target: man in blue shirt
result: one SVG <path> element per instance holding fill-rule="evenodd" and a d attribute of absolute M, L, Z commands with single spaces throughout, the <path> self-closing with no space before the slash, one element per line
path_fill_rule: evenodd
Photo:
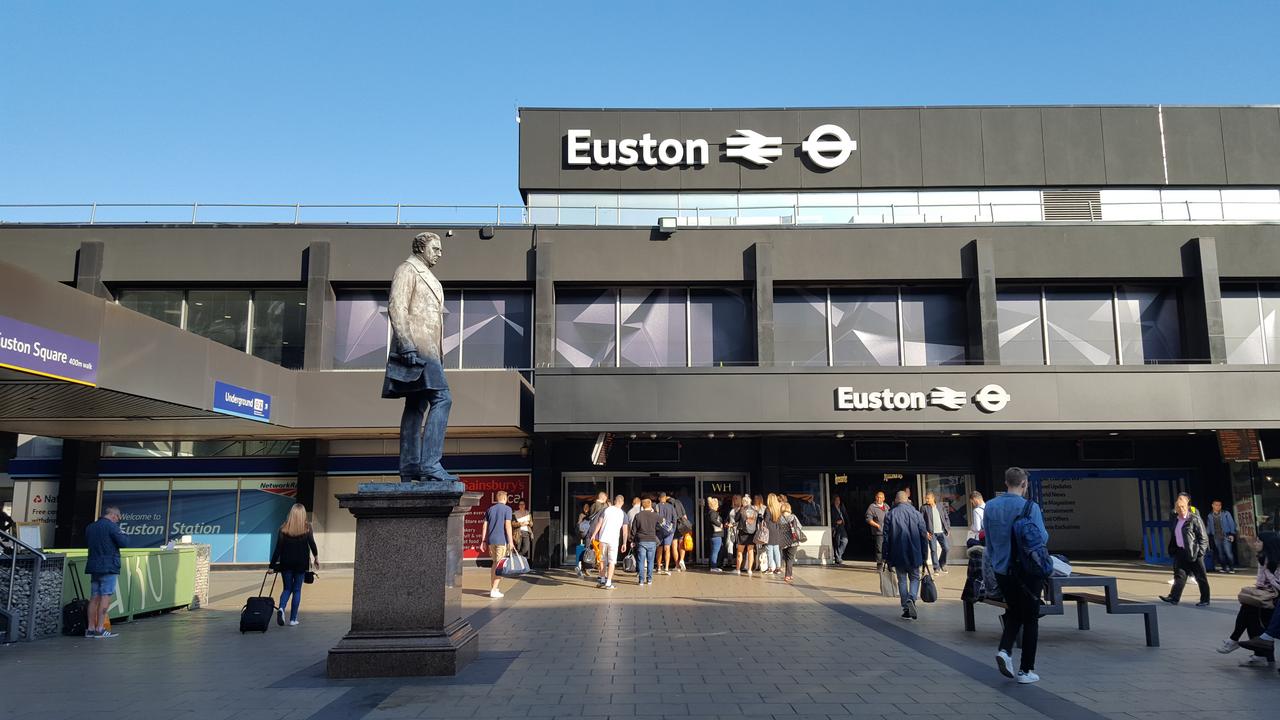
<path fill-rule="evenodd" d="M 919 596 L 921 579 L 920 570 L 927 558 L 927 533 L 923 516 L 911 503 L 907 491 L 900 491 L 896 494 L 894 507 L 886 513 L 882 522 L 884 537 L 884 554 L 887 567 L 893 568 L 897 573 L 900 599 L 903 610 L 902 617 L 912 621 L 918 618 L 915 602 Z"/>
<path fill-rule="evenodd" d="M 495 502 L 486 511 L 482 527 L 479 551 L 483 554 L 487 551 L 492 562 L 490 598 L 502 598 L 504 594 L 499 591 L 499 577 L 497 573 L 500 562 L 506 557 L 509 549 L 514 544 L 511 526 L 513 517 L 512 509 L 507 505 L 508 493 L 500 489 L 495 496 Z"/>
<path fill-rule="evenodd" d="M 1011 557 L 1013 540 L 1013 525 L 1030 501 L 1024 497 L 1028 489 L 1028 476 L 1025 470 L 1011 466 L 1005 473 L 1006 493 L 986 503 L 983 517 L 986 534 L 986 554 L 995 572 L 997 583 L 1007 603 L 1007 609 L 1004 615 L 1004 627 L 996 655 L 997 667 L 1004 676 L 1016 679 L 1019 684 L 1035 683 L 1040 679 L 1034 669 L 1038 637 L 1038 620 L 1040 613 L 1040 594 L 1038 589 L 1027 587 L 1015 572 L 1015 559 Z M 1028 519 L 1042 535 L 1043 540 L 1047 545 L 1048 537 L 1040 507 L 1032 502 Z M 1022 634 L 1022 651 L 1020 669 L 1015 675 L 1011 653 L 1020 630 Z"/>
<path fill-rule="evenodd" d="M 128 545 L 128 538 L 118 525 L 122 517 L 119 508 L 107 505 L 99 519 L 87 527 L 85 534 L 88 551 L 85 572 L 91 577 L 91 588 L 85 637 L 104 638 L 116 637 L 115 633 L 104 629 L 107 614 L 116 588 L 121 566 L 121 557 L 119 549 Z"/>

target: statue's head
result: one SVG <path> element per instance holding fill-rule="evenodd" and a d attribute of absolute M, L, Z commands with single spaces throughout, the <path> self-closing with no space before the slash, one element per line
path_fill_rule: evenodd
<path fill-rule="evenodd" d="M 423 232 L 414 237 L 412 243 L 412 253 L 422 258 L 429 267 L 434 267 L 443 256 L 441 237 L 433 232 Z"/>

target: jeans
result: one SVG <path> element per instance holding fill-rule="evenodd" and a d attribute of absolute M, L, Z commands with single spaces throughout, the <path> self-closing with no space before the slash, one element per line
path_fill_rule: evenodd
<path fill-rule="evenodd" d="M 875 552 L 875 556 L 878 567 L 885 563 L 884 552 L 883 554 L 884 537 L 883 533 L 874 533 L 873 537 Z"/>
<path fill-rule="evenodd" d="M 1213 545 L 1215 552 L 1215 561 L 1219 570 L 1227 570 L 1234 569 L 1235 565 L 1234 543 L 1228 540 L 1224 537 L 1220 540 L 1214 538 Z"/>
<path fill-rule="evenodd" d="M 654 541 L 641 541 L 637 543 L 638 549 L 638 561 L 637 565 L 638 573 L 638 582 L 642 584 L 652 582 L 654 571 L 654 565 L 656 554 L 657 543 Z"/>
<path fill-rule="evenodd" d="M 1024 672 L 1033 671 L 1038 641 L 1038 621 L 1040 613 L 1040 600 L 1023 586 L 1021 582 L 1012 576 L 996 573 L 996 579 L 1007 604 L 1007 609 L 1004 615 L 1003 631 L 998 648 L 1011 654 L 1020 630 L 1022 634 L 1022 649 L 1020 669 Z"/>
<path fill-rule="evenodd" d="M 580 541 L 575 550 L 575 562 L 577 566 L 581 566 L 586 547 L 583 542 Z"/>
<path fill-rule="evenodd" d="M 445 388 L 412 393 L 406 396 L 400 430 L 400 473 L 402 481 L 411 481 L 420 477 L 441 481 L 456 481 L 456 477 L 446 472 L 441 464 L 444 437 L 452 403 L 450 391 Z"/>
<path fill-rule="evenodd" d="M 849 542 L 848 533 L 842 528 L 835 530 L 833 536 L 835 544 L 834 549 L 834 560 L 835 564 L 841 564 L 846 549 Z"/>
<path fill-rule="evenodd" d="M 933 533 L 929 541 L 930 553 L 932 564 L 935 570 L 945 566 L 947 562 L 949 547 L 949 541 L 946 533 Z"/>
<path fill-rule="evenodd" d="M 780 568 L 782 564 L 780 547 L 777 545 L 764 545 L 766 549 L 767 563 L 768 570 L 772 571 Z"/>
<path fill-rule="evenodd" d="M 282 612 L 287 603 L 291 598 L 289 621 L 297 620 L 303 582 L 305 576 L 305 572 L 282 571 L 283 589 L 278 606 Z"/>
<path fill-rule="evenodd" d="M 895 568 L 898 581 L 899 595 L 902 607 L 906 608 L 909 603 L 913 603 L 918 599 L 921 579 L 920 568 L 913 567 L 911 568 Z"/>
<path fill-rule="evenodd" d="M 1184 590 L 1188 573 L 1194 576 L 1198 585 L 1200 596 L 1200 602 L 1210 602 L 1210 590 L 1203 558 L 1193 559 L 1184 549 L 1178 549 L 1174 558 L 1174 582 L 1169 595 L 1170 599 L 1175 602 L 1179 601 Z"/>
<path fill-rule="evenodd" d="M 1265 632 L 1268 636 L 1274 639 L 1280 639 L 1280 612 L 1274 612 L 1274 610 Z"/>
<path fill-rule="evenodd" d="M 709 563 L 709 567 L 714 568 L 719 566 L 720 555 L 723 544 L 723 539 L 719 534 L 715 534 L 710 538 L 711 548 Z"/>

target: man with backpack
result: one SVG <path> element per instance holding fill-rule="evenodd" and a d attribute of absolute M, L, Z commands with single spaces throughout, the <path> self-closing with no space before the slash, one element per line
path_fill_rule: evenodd
<path fill-rule="evenodd" d="M 673 544 L 676 534 L 676 523 L 679 516 L 677 508 L 668 501 L 669 497 L 666 492 L 660 492 L 657 505 L 655 509 L 659 517 L 657 558 L 658 574 L 671 575 L 670 567 L 676 559 Z"/>
<path fill-rule="evenodd" d="M 1053 570 L 1047 552 L 1048 535 L 1039 506 L 1025 497 L 1029 485 L 1026 470 L 1011 466 L 1005 473 L 1006 493 L 985 504 L 984 521 L 986 536 L 986 553 L 1007 606 L 1004 616 L 1004 627 L 996 656 L 997 667 L 1002 674 L 1022 684 L 1036 683 L 1040 678 L 1034 671 L 1040 610 L 1040 600 L 1045 580 Z M 1020 631 L 1022 635 L 1022 651 L 1020 668 L 1015 673 L 1011 652 Z M 1050 562 L 1048 571 L 1044 565 L 1045 561 Z"/>

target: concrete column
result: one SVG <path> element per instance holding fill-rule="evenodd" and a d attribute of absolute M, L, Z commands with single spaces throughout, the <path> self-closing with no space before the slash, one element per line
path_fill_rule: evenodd
<path fill-rule="evenodd" d="M 305 252 L 304 263 L 305 276 L 307 280 L 307 306 L 305 336 L 304 369 L 309 370 L 325 370 L 333 368 L 334 346 L 336 334 L 336 297 L 330 281 L 331 251 L 330 241 L 325 240 L 312 241 Z"/>
<path fill-rule="evenodd" d="M 84 529 L 96 519 L 98 469 L 101 451 L 100 443 L 67 439 L 63 441 L 61 469 L 55 531 L 55 546 L 60 547 L 84 547 Z"/>
<path fill-rule="evenodd" d="M 761 367 L 771 366 L 775 363 L 774 350 L 774 271 L 772 257 L 772 244 L 767 242 L 756 242 L 748 252 L 748 265 L 751 269 L 754 281 L 754 300 L 756 315 L 757 360 Z"/>
<path fill-rule="evenodd" d="M 301 503 L 311 512 L 315 513 L 315 488 L 317 479 L 323 472 L 323 468 L 328 455 L 328 441 L 316 439 L 301 439 L 299 443 L 296 502 Z"/>
<path fill-rule="evenodd" d="M 105 252 L 104 242 L 99 241 L 83 241 L 77 253 L 76 270 L 76 288 L 82 291 L 98 297 L 110 300 L 114 299 L 102 280 L 102 271 Z"/>
<path fill-rule="evenodd" d="M 989 239 L 980 238 L 967 245 L 963 253 L 962 262 L 965 274 L 969 281 L 967 296 L 967 305 L 969 321 L 969 362 L 990 365 L 1000 365 L 998 313 L 997 308 L 996 279 L 993 242 Z"/>
<path fill-rule="evenodd" d="M 1222 320 L 1222 279 L 1217 268 L 1217 241 L 1211 237 L 1198 237 L 1183 246 L 1183 259 L 1184 273 L 1198 280 L 1190 285 L 1187 319 L 1188 329 L 1187 348 L 1188 354 L 1216 365 L 1226 364 L 1226 328 Z"/>
<path fill-rule="evenodd" d="M 555 296 L 553 263 L 554 249 L 552 240 L 538 238 L 535 227 L 535 239 L 534 342 L 534 368 L 552 367 L 555 363 Z"/>

